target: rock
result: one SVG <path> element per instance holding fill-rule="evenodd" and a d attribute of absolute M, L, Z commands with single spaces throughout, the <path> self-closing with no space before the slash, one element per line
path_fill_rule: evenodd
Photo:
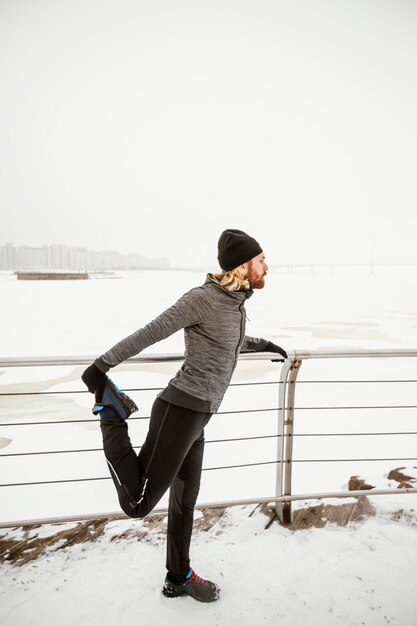
<path fill-rule="evenodd" d="M 374 488 L 375 487 L 371 485 L 366 483 L 364 479 L 363 479 L 358 476 L 352 476 L 349 480 L 348 486 L 348 490 L 350 491 L 363 490 L 369 490 Z"/>
<path fill-rule="evenodd" d="M 408 482 L 402 481 L 397 485 L 397 489 L 402 489 L 415 488 L 416 485 Z"/>
<path fill-rule="evenodd" d="M 410 481 L 415 482 L 415 477 L 404 474 L 399 470 L 401 470 L 407 469 L 404 467 L 400 467 L 394 469 L 390 471 L 387 478 L 390 480 L 394 480 L 400 483 Z M 409 486 L 412 487 L 412 485 Z"/>

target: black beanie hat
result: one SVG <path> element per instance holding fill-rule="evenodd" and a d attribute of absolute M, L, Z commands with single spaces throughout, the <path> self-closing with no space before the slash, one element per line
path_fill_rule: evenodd
<path fill-rule="evenodd" d="M 218 259 L 220 267 L 225 271 L 231 270 L 250 260 L 262 252 L 260 245 L 256 240 L 241 230 L 233 229 L 227 229 L 221 233 L 218 243 Z"/>

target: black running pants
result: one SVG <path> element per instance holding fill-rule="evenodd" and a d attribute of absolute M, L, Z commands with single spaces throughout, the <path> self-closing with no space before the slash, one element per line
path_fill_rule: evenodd
<path fill-rule="evenodd" d="M 118 495 L 121 508 L 130 517 L 143 517 L 151 511 L 170 486 L 167 537 L 167 570 L 175 579 L 184 580 L 189 570 L 190 564 L 189 550 L 192 532 L 194 507 L 199 493 L 204 447 L 204 429 L 212 414 L 198 412 L 171 404 L 157 397 L 152 408 L 148 434 L 138 456 L 134 450 L 128 434 L 127 423 L 118 419 L 110 408 L 102 409 L 100 422 L 103 439 L 103 448 Z"/>

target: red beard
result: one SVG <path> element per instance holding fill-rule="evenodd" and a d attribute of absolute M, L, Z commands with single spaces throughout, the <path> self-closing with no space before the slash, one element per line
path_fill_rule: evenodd
<path fill-rule="evenodd" d="M 249 263 L 247 278 L 249 282 L 251 289 L 261 289 L 265 286 L 265 282 L 263 274 L 262 276 L 254 271 L 252 263 Z"/>

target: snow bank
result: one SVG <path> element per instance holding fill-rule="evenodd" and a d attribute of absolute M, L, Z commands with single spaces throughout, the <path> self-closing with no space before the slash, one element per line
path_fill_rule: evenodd
<path fill-rule="evenodd" d="M 417 624 L 415 612 L 415 582 L 412 573 L 417 568 L 416 499 L 413 495 L 400 503 L 407 507 L 396 522 L 385 510 L 370 518 L 341 528 L 335 525 L 293 532 L 274 523 L 266 530 L 267 519 L 263 513 L 250 507 L 232 507 L 207 531 L 195 531 L 192 544 L 192 563 L 197 572 L 216 581 L 222 587 L 222 597 L 216 604 L 204 605 L 187 598 L 168 600 L 159 593 L 164 576 L 165 540 L 163 529 L 142 533 L 144 521 L 122 520 L 108 524 L 103 534 L 93 543 L 83 543 L 49 553 L 20 568 L 6 563 L 1 570 L 0 621 L 9 626 L 53 626 L 59 621 L 61 626 L 79 625 L 124 626 L 139 623 L 162 626 L 173 624 L 208 626 L 224 624 L 241 626 L 263 623 L 297 626 L 312 623 L 324 626 L 376 626 L 393 623 L 409 626 Z"/>

